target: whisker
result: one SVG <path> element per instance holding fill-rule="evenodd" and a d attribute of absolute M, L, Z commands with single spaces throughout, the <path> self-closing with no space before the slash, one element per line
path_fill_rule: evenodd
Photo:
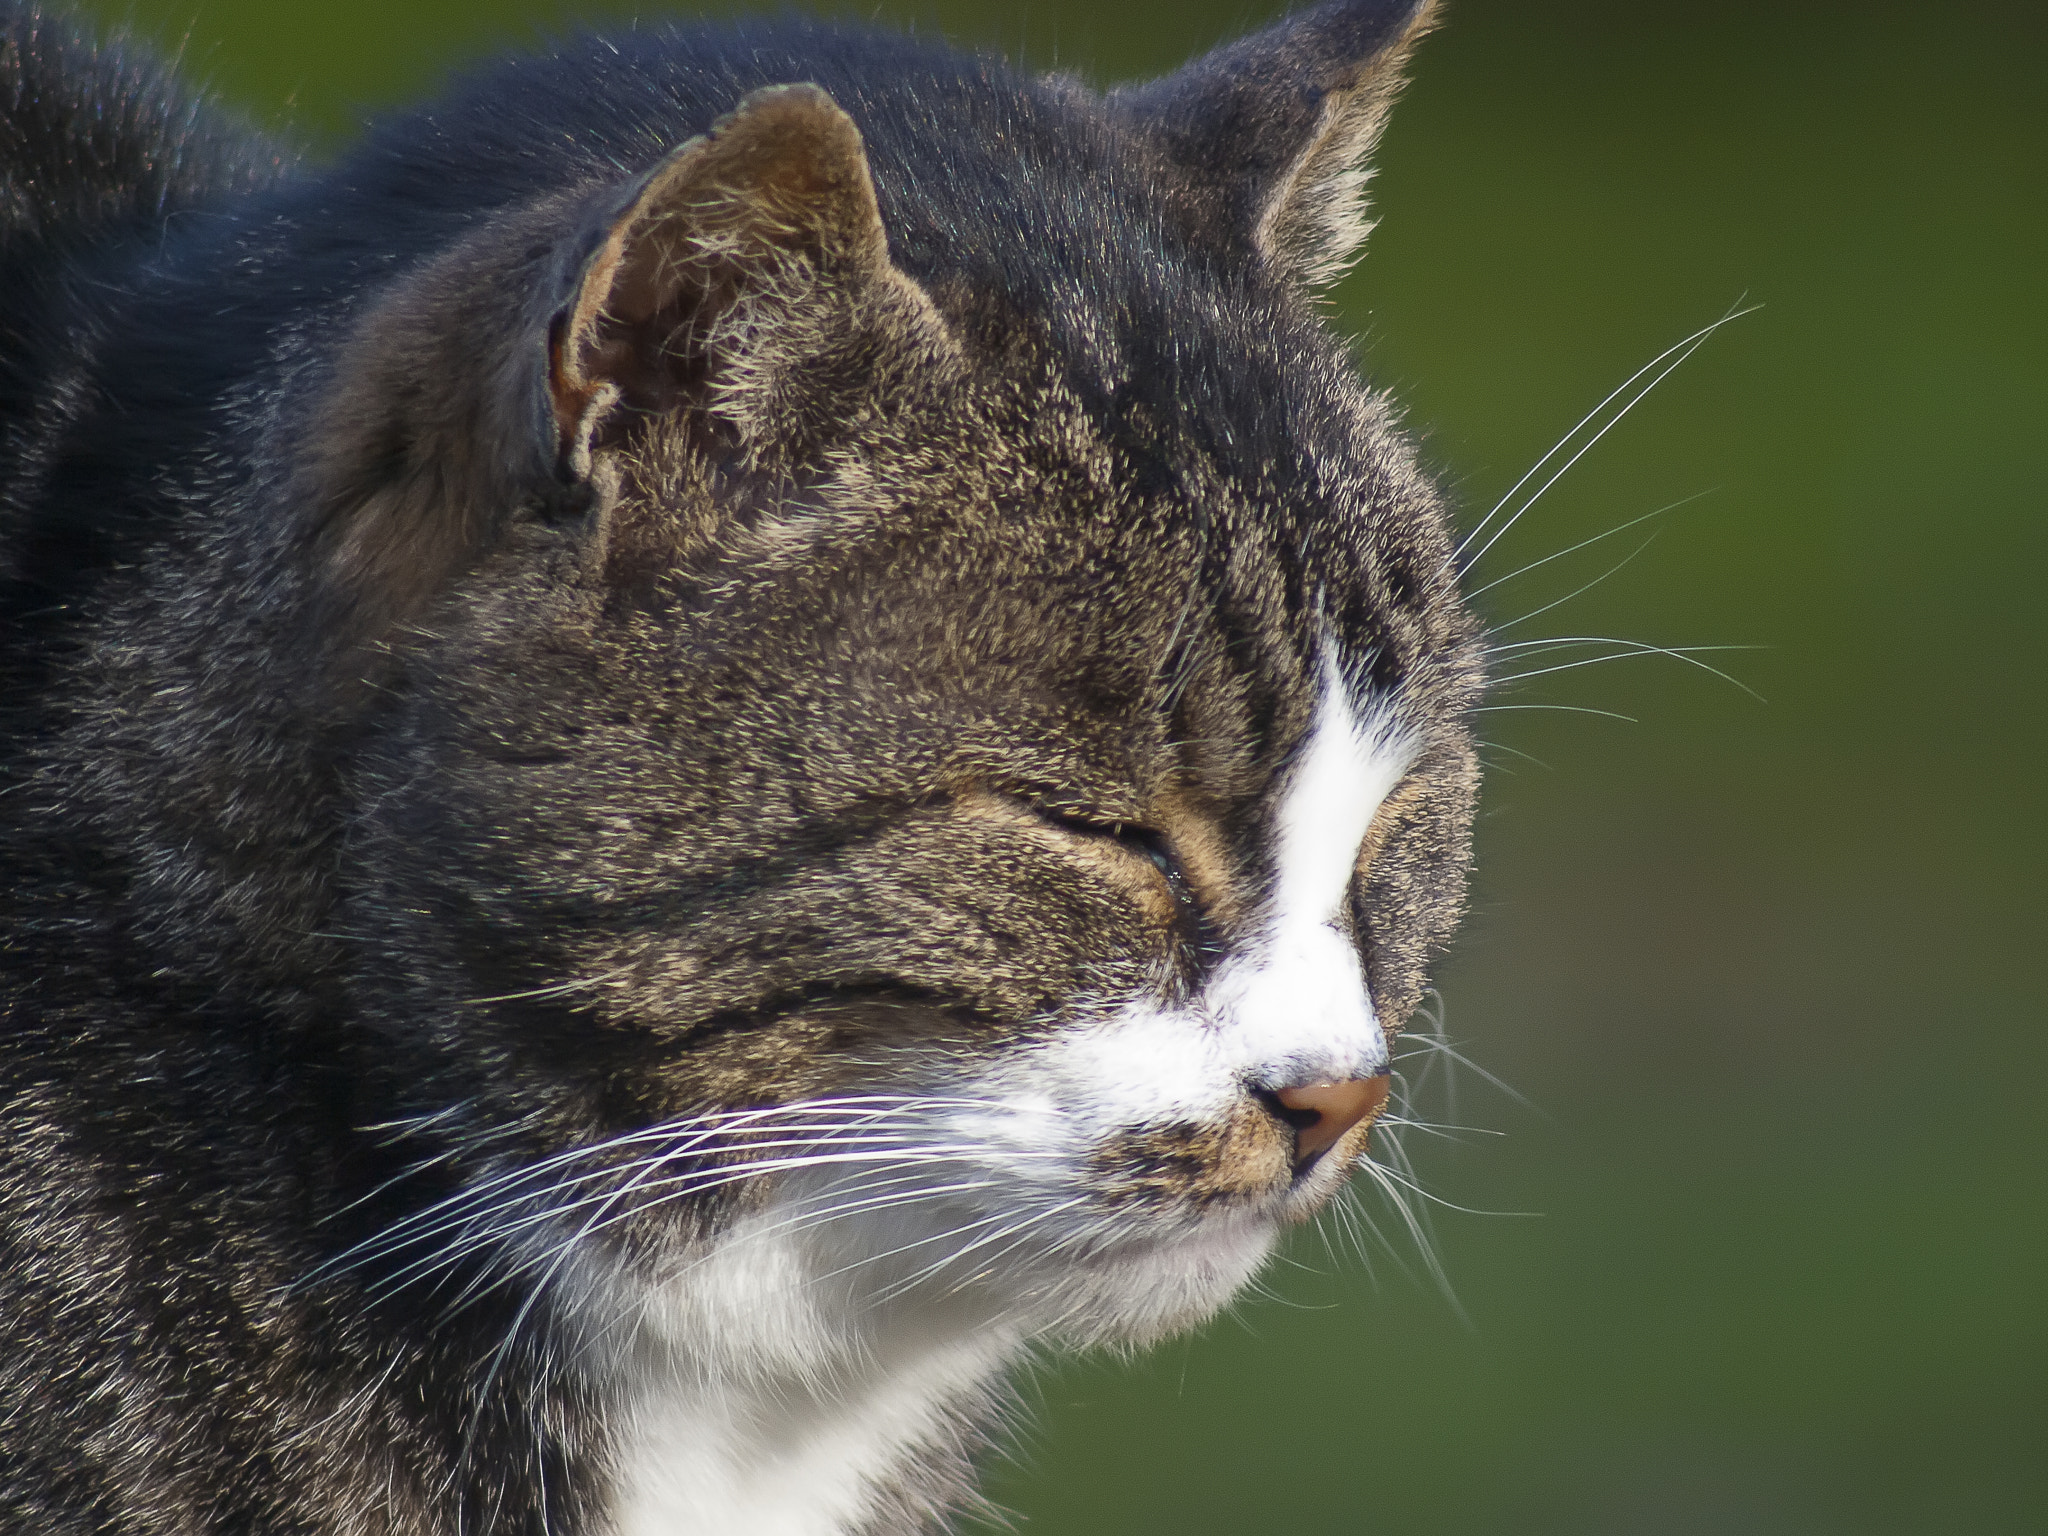
<path fill-rule="evenodd" d="M 431 1242 L 444 1234 L 502 1214 L 509 1206 L 534 1194 L 554 1195 L 600 1179 L 617 1177 L 639 1164 L 603 1168 L 548 1182 L 545 1174 L 572 1159 L 550 1159 L 547 1164 L 522 1171 L 516 1178 L 489 1181 L 493 1187 L 463 1191 L 402 1220 L 326 1261 L 306 1277 L 308 1283 L 362 1266 L 386 1255 Z M 618 1141 L 579 1151 L 617 1150 Z M 687 1154 L 665 1150 L 658 1157 L 665 1160 Z M 400 1176 L 412 1177 L 446 1156 Z M 466 1250 L 459 1247 L 449 1258 L 460 1258 Z M 787 1145 L 811 1145 L 809 1137 Z M 532 1186 L 522 1193 L 520 1185 Z"/>
<path fill-rule="evenodd" d="M 1348 1228 L 1355 1242 L 1355 1252 L 1377 1287 L 1381 1281 L 1375 1260 L 1382 1259 L 1392 1263 L 1399 1274 L 1411 1283 L 1419 1283 L 1417 1275 L 1404 1256 L 1402 1248 L 1389 1237 L 1369 1208 L 1359 1186 L 1353 1183 L 1344 1190 L 1346 1214 L 1350 1224 Z"/>
<path fill-rule="evenodd" d="M 907 1205 L 952 1194 L 968 1193 L 1001 1186 L 1001 1179 L 983 1178 L 936 1185 L 925 1184 L 907 1172 L 902 1178 L 860 1188 L 868 1190 L 888 1190 L 906 1184 L 914 1186 L 891 1193 L 871 1193 L 813 1210 L 804 1210 L 768 1226 L 751 1229 L 726 1237 L 719 1246 L 720 1253 L 731 1242 L 749 1242 L 792 1231 L 802 1230 L 853 1215 Z M 715 1254 L 706 1254 L 690 1262 L 682 1273 L 711 1261 Z M 843 1271 L 833 1271 L 816 1279 L 828 1278 Z"/>
<path fill-rule="evenodd" d="M 934 1243 L 949 1242 L 975 1229 L 1004 1221 L 1005 1213 L 990 1213 L 963 1224 L 927 1235 L 878 1253 L 864 1256 L 823 1275 L 819 1279 L 830 1279 Z M 1010 1226 L 1000 1226 L 995 1233 L 961 1249 L 950 1251 L 938 1260 L 900 1279 L 879 1294 L 877 1300 L 892 1300 L 943 1269 L 960 1255 L 995 1237 L 1016 1229 L 1014 1221 Z M 1026 1224 L 1037 1218 L 1026 1217 Z"/>
<path fill-rule="evenodd" d="M 967 1245 L 951 1252 L 900 1281 L 883 1293 L 883 1300 L 891 1299 L 932 1278 L 966 1255 L 991 1243 L 1009 1239 L 1002 1248 L 987 1256 L 980 1267 L 983 1271 L 1022 1244 L 1035 1228 L 1043 1225 L 1067 1211 L 1086 1205 L 1090 1197 L 1082 1195 L 1034 1212 Z M 952 1287 L 956 1290 L 966 1284 L 971 1277 L 963 1275 Z M 1052 1253 L 1058 1253 L 1067 1245 L 1066 1241 L 1053 1244 Z M 980 1222 L 956 1230 L 948 1236 L 958 1236 Z"/>
<path fill-rule="evenodd" d="M 1493 531 L 1486 541 L 1461 567 L 1466 571 L 1473 570 L 1495 546 L 1577 462 L 1642 402 L 1663 379 L 1689 358 L 1705 342 L 1704 338 L 1694 342 L 1661 370 L 1608 421 L 1581 446 L 1508 517 Z"/>
<path fill-rule="evenodd" d="M 1034 1228 L 1041 1227 L 1069 1211 L 1089 1205 L 1092 1196 L 1084 1194 L 1035 1211 L 1007 1228 L 1000 1229 L 946 1255 L 944 1259 L 913 1276 L 911 1280 L 918 1281 L 992 1243 L 1006 1241 L 1005 1246 L 986 1256 L 984 1268 L 1006 1256 L 1022 1243 Z M 1055 1243 L 1053 1251 L 1057 1252 L 1064 1245 Z"/>
<path fill-rule="evenodd" d="M 617 1150 L 644 1139 L 669 1140 L 668 1136 L 649 1137 L 637 1133 L 584 1147 L 463 1191 L 386 1229 L 379 1237 L 417 1240 L 417 1235 L 407 1236 L 407 1230 L 434 1212 L 459 1214 L 456 1207 L 494 1200 L 512 1186 L 537 1179 L 563 1163 L 597 1153 Z M 811 1146 L 821 1137 L 862 1130 L 873 1123 L 871 1118 L 846 1121 L 837 1126 L 809 1127 L 804 1136 L 777 1142 L 741 1142 L 734 1150 L 754 1151 L 781 1146 Z M 464 1148 L 451 1148 L 377 1187 L 373 1194 L 459 1155 Z M 707 1138 L 698 1133 L 686 1139 L 683 1145 L 664 1147 L 656 1156 L 667 1159 L 695 1153 Z M 550 1184 L 551 1191 L 566 1188 L 619 1171 L 609 1166 Z M 791 1127 L 766 1125 L 741 1127 L 732 1135 L 790 1131 Z M 868 1132 L 859 1137 L 863 1143 L 891 1139 Z"/>
<path fill-rule="evenodd" d="M 1480 1136 L 1497 1138 L 1506 1136 L 1505 1132 L 1492 1128 L 1421 1120 L 1401 1115 L 1383 1114 L 1374 1121 L 1376 1129 L 1384 1127 L 1390 1130 L 1410 1130 L 1439 1139 L 1459 1141 L 1469 1137 Z"/>
<path fill-rule="evenodd" d="M 1495 1218 L 1513 1218 L 1536 1219 L 1540 1213 L 1532 1212 L 1494 1210 L 1463 1206 L 1436 1194 L 1424 1186 L 1405 1163 L 1400 1167 L 1368 1160 L 1371 1169 L 1376 1171 L 1375 1176 L 1394 1181 L 1407 1191 L 1435 1206 L 1467 1215 Z"/>
<path fill-rule="evenodd" d="M 1543 703 L 1533 704 L 1523 703 L 1519 704 L 1499 704 L 1476 706 L 1470 712 L 1479 713 L 1544 710 L 1579 713 L 1609 718 L 1631 724 L 1639 723 L 1637 718 L 1613 711 L 1584 706 Z"/>
<path fill-rule="evenodd" d="M 1448 559 L 1468 571 L 1477 565 L 1498 539 L 1536 503 L 1544 493 L 1608 432 L 1632 411 L 1670 372 L 1685 361 L 1705 340 L 1726 324 L 1754 312 L 1760 305 L 1734 310 L 1663 351 L 1628 378 L 1589 412 L 1516 482 L 1487 515 L 1455 547 Z M 1572 439 L 1653 370 L 1657 370 L 1645 385 L 1538 487 L 1469 560 L 1464 553 L 1508 503 L 1562 451 L 1571 443 Z"/>
<path fill-rule="evenodd" d="M 475 1232 L 452 1243 L 443 1243 L 421 1258 L 379 1279 L 378 1289 L 390 1295 L 436 1270 L 446 1269 L 477 1252 L 501 1247 L 527 1230 L 554 1225 L 584 1209 L 596 1207 L 598 1216 L 632 1191 L 664 1191 L 657 1200 L 636 1204 L 631 1211 L 603 1223 L 607 1226 L 654 1208 L 766 1175 L 819 1167 L 866 1163 L 935 1162 L 962 1161 L 961 1153 L 981 1150 L 970 1143 L 955 1147 L 839 1151 L 690 1170 L 654 1180 L 647 1176 L 670 1161 L 659 1156 L 607 1173 L 634 1176 L 623 1190 L 611 1189 L 513 1216 L 499 1208 L 487 1214 L 492 1217 Z M 586 1230 L 575 1235 L 578 1241 L 591 1234 Z M 426 1241 L 426 1234 L 412 1241 Z"/>
<path fill-rule="evenodd" d="M 549 1292 L 550 1285 L 562 1264 L 566 1262 L 575 1245 L 564 1243 L 556 1258 L 531 1286 L 521 1301 L 499 1345 L 494 1349 L 483 1379 L 476 1393 L 476 1402 L 488 1402 L 493 1388 L 524 1326 L 543 1296 Z M 479 1413 L 471 1418 L 454 1464 L 458 1467 L 467 1465 L 484 1417 Z M 590 1224 L 585 1222 L 586 1234 Z"/>
<path fill-rule="evenodd" d="M 1565 605 L 1601 584 L 1624 569 L 1647 550 L 1656 540 L 1658 533 L 1652 533 L 1625 556 L 1607 569 L 1567 594 L 1492 629 L 1491 633 L 1496 636 Z"/>
<path fill-rule="evenodd" d="M 1561 559 L 1649 521 L 1684 507 L 1713 493 L 1715 488 L 1699 491 L 1591 536 L 1563 549 L 1531 561 L 1515 571 L 1492 580 L 1466 593 L 1467 600 L 1473 600 L 1486 592 L 1555 561 Z"/>
<path fill-rule="evenodd" d="M 907 1164 L 904 1172 L 898 1179 L 858 1184 L 851 1191 L 856 1194 L 866 1190 L 888 1188 L 895 1184 L 914 1182 L 917 1173 L 934 1164 L 966 1161 L 955 1155 L 942 1155 L 919 1159 L 915 1165 Z M 801 1226 L 843 1215 L 863 1207 L 855 1205 L 827 1207 L 822 1213 L 802 1210 L 785 1223 L 756 1231 L 755 1236 L 781 1230 L 784 1226 Z M 702 1191 L 692 1189 L 682 1189 L 669 1192 L 611 1220 L 615 1222 L 641 1215 Z M 922 1198 L 939 1193 L 994 1186 L 999 1180 L 985 1180 L 941 1186 L 922 1186 L 904 1198 Z M 578 1234 L 579 1240 L 586 1234 Z"/>
<path fill-rule="evenodd" d="M 1531 1101 L 1505 1081 L 1467 1057 L 1447 1041 L 1437 1037 L 1411 1035 L 1402 1037 L 1404 1044 L 1411 1044 L 1416 1052 L 1428 1052 L 1472 1072 L 1522 1107 L 1541 1113 Z"/>
<path fill-rule="evenodd" d="M 500 1002 L 550 997 L 593 988 L 627 973 L 634 967 L 630 963 L 596 976 L 573 980 L 514 993 L 457 1000 L 456 1006 L 471 1007 Z"/>
<path fill-rule="evenodd" d="M 839 1203 L 818 1211 L 806 1211 L 768 1227 L 751 1229 L 726 1237 L 725 1244 L 751 1241 L 872 1210 L 888 1209 L 948 1194 L 966 1193 L 999 1186 L 1000 1180 L 984 1179 L 935 1186 L 923 1185 L 903 1193 Z M 885 1255 L 874 1255 L 810 1278 L 816 1283 L 837 1277 Z M 671 1281 L 713 1260 L 715 1253 L 706 1253 L 666 1278 Z M 884 1186 L 864 1185 L 865 1190 L 916 1181 L 918 1175 L 909 1172 Z M 595 1337 L 601 1340 L 625 1320 L 619 1317 L 606 1325 Z M 936 1240 L 947 1235 L 942 1233 L 919 1242 Z M 904 1251 L 919 1244 L 913 1243 L 891 1252 Z M 977 1222 L 957 1230 L 970 1230 Z"/>
<path fill-rule="evenodd" d="M 1436 1250 L 1433 1235 L 1425 1219 L 1414 1210 L 1396 1181 L 1393 1171 L 1384 1164 L 1372 1159 L 1365 1159 L 1360 1166 L 1380 1189 L 1401 1220 L 1423 1263 L 1440 1293 L 1456 1315 L 1468 1328 L 1472 1320 L 1458 1297 Z"/>
<path fill-rule="evenodd" d="M 1610 654 L 1573 660 L 1504 676 L 1495 680 L 1495 686 L 1504 686 L 1542 676 L 1639 656 L 1658 655 L 1670 657 L 1698 668 L 1728 683 L 1761 702 L 1766 702 L 1758 692 L 1719 668 L 1700 660 L 1697 653 L 1708 652 L 1756 650 L 1760 647 L 1741 645 L 1722 645 L 1683 647 L 1663 647 L 1644 642 L 1576 639 L 1547 642 L 1524 642 L 1525 646 L 1541 644 L 1553 647 L 1583 644 L 1609 644 L 1623 648 Z"/>
<path fill-rule="evenodd" d="M 477 1213 L 500 1206 L 522 1186 L 542 1187 L 554 1172 L 573 1163 L 651 1142 L 662 1143 L 666 1155 L 678 1156 L 701 1149 L 718 1138 L 798 1129 L 769 1123 L 779 1118 L 858 1112 L 836 1125 L 802 1127 L 815 1133 L 835 1134 L 861 1128 L 887 1116 L 938 1108 L 1010 1108 L 988 1100 L 953 1096 L 860 1095 L 741 1110 L 719 1111 L 630 1131 L 595 1143 L 571 1148 L 488 1178 L 402 1218 L 312 1270 L 301 1283 L 309 1283 L 355 1266 L 380 1252 L 412 1244 L 472 1219 Z M 446 1159 L 435 1159 L 399 1177 L 411 1176 Z M 422 1119 L 426 1124 L 441 1117 L 446 1111 Z"/>

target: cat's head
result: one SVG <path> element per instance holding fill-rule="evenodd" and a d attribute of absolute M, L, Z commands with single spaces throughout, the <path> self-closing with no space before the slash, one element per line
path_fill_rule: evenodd
<path fill-rule="evenodd" d="M 1151 87 L 1098 99 L 1068 81 L 1019 82 L 975 61 L 955 78 L 773 85 L 623 182 L 593 177 L 516 208 L 399 284 L 357 329 L 307 452 L 325 607 L 350 679 L 382 668 L 360 700 L 344 880 L 362 962 L 353 990 L 391 1038 L 421 1114 L 474 1137 L 481 1179 L 450 1208 L 462 1222 L 558 1258 L 568 1240 L 608 1244 L 653 1274 L 711 1234 L 804 1228 L 819 1272 L 1000 1292 L 1083 1336 L 1142 1336 L 1210 1310 L 1347 1175 L 1385 1091 L 1389 1049 L 1461 907 L 1477 771 L 1466 720 L 1481 674 L 1440 501 L 1384 399 L 1360 382 L 1312 296 L 1363 239 L 1363 164 L 1427 7 L 1339 3 L 1232 46 Z"/>

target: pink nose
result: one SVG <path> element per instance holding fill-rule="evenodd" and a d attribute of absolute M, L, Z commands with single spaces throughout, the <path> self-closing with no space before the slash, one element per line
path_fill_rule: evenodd
<path fill-rule="evenodd" d="M 1337 1143 L 1349 1131 L 1379 1114 L 1389 1095 L 1390 1077 L 1383 1075 L 1366 1079 L 1317 1084 L 1278 1090 L 1274 1097 L 1290 1113 L 1287 1117 L 1296 1128 L 1296 1163 L 1305 1165 Z"/>

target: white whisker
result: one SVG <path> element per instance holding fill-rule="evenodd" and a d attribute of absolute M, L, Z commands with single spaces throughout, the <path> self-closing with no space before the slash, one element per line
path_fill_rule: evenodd
<path fill-rule="evenodd" d="M 1379 1186 L 1403 1224 L 1418 1254 L 1440 1293 L 1456 1315 L 1469 1327 L 1471 1323 L 1469 1315 L 1458 1297 L 1436 1250 L 1433 1235 L 1425 1219 L 1412 1207 L 1392 1170 L 1382 1163 L 1367 1158 L 1361 1164 L 1361 1169 Z"/>
<path fill-rule="evenodd" d="M 1471 713 L 1482 713 L 1545 710 L 1579 713 L 1609 718 L 1631 724 L 1640 723 L 1636 718 L 1618 712 L 1590 707 L 1547 703 L 1500 704 L 1476 706 Z"/>
<path fill-rule="evenodd" d="M 964 1155 L 983 1151 L 976 1144 L 950 1146 L 818 1151 L 801 1156 L 694 1169 L 655 1179 L 648 1176 L 670 1161 L 659 1156 L 606 1172 L 619 1176 L 634 1174 L 624 1189 L 610 1189 L 514 1215 L 499 1209 L 489 1213 L 496 1218 L 479 1230 L 446 1245 L 378 1280 L 378 1289 L 389 1294 L 437 1270 L 449 1268 L 477 1252 L 500 1248 L 529 1230 L 554 1226 L 584 1209 L 596 1208 L 599 1216 L 629 1193 L 663 1191 L 656 1199 L 636 1203 L 631 1210 L 605 1220 L 601 1229 L 659 1207 L 764 1176 L 825 1167 L 960 1162 Z M 588 1227 L 575 1235 L 576 1242 L 592 1234 Z M 426 1241 L 425 1234 L 411 1240 Z"/>
<path fill-rule="evenodd" d="M 1040 1226 L 1069 1211 L 1087 1205 L 1089 1196 L 1075 1197 L 1038 1211 L 947 1253 L 938 1260 L 907 1277 L 883 1293 L 885 1299 L 890 1299 L 937 1275 L 970 1254 L 993 1242 L 1009 1240 L 1004 1247 L 986 1257 L 983 1268 L 1006 1255 L 1025 1240 L 1033 1228 Z M 949 1241 L 976 1226 L 1001 1218 L 991 1217 L 942 1235 Z M 966 1283 L 965 1276 L 955 1286 Z"/>
<path fill-rule="evenodd" d="M 592 977 L 577 979 L 514 993 L 457 1000 L 456 1006 L 471 1007 L 509 1001 L 534 999 L 562 995 L 596 987 L 625 974 L 633 967 L 629 964 Z"/>
<path fill-rule="evenodd" d="M 1657 355 L 1628 378 L 1582 418 L 1520 478 L 1475 527 L 1457 544 L 1448 559 L 1470 571 L 1497 541 L 1538 499 L 1668 375 L 1721 327 L 1756 310 L 1760 305 L 1733 310 Z M 1653 370 L 1659 370 L 1504 522 L 1470 560 L 1463 559 L 1466 550 L 1516 496 L 1529 483 L 1591 423 Z"/>
<path fill-rule="evenodd" d="M 1664 647 L 1647 643 L 1604 639 L 1571 638 L 1546 641 L 1521 642 L 1519 646 L 1555 648 L 1591 644 L 1606 644 L 1622 648 L 1610 654 L 1579 659 L 1506 675 L 1495 680 L 1496 686 L 1504 686 L 1542 676 L 1639 656 L 1662 655 L 1692 665 L 1728 683 L 1762 702 L 1762 696 L 1753 689 L 1719 668 L 1699 659 L 1699 653 L 1755 650 L 1759 647 L 1740 645 L 1723 645 L 1680 647 Z"/>
<path fill-rule="evenodd" d="M 1466 593 L 1467 601 L 1475 600 L 1486 592 L 1553 562 L 1585 549 L 1646 522 L 1680 509 L 1713 493 L 1712 487 L 1672 502 L 1552 553 L 1538 558 L 1508 574 L 1494 579 Z M 1511 620 L 1509 625 L 1523 622 L 1532 615 L 1525 615 L 1523 619 Z M 1497 626 L 1496 632 L 1510 625 Z M 1648 540 L 1638 549 L 1647 547 Z"/>
<path fill-rule="evenodd" d="M 862 1095 L 707 1114 L 636 1129 L 602 1141 L 575 1147 L 490 1177 L 390 1224 L 379 1232 L 324 1262 L 306 1277 L 305 1284 L 354 1267 L 398 1248 L 409 1247 L 501 1208 L 523 1187 L 553 1190 L 562 1186 L 548 1176 L 574 1163 L 648 1143 L 661 1144 L 663 1157 L 676 1158 L 700 1150 L 722 1138 L 804 1130 L 814 1137 L 829 1137 L 863 1129 L 889 1116 L 938 1108 L 991 1108 L 987 1100 L 950 1096 Z M 773 1123 L 782 1118 L 839 1114 L 848 1110 L 856 1113 L 835 1123 L 791 1126 Z M 366 1199 L 449 1159 L 445 1152 L 380 1185 Z M 619 1173 L 615 1167 L 576 1176 L 572 1183 Z M 444 1111 L 420 1121 L 428 1124 L 448 1113 Z"/>
<path fill-rule="evenodd" d="M 1607 569 L 1567 594 L 1494 628 L 1491 633 L 1496 636 L 1565 605 L 1601 584 L 1625 568 L 1641 555 L 1655 542 L 1657 534 L 1653 533 L 1625 556 Z"/>

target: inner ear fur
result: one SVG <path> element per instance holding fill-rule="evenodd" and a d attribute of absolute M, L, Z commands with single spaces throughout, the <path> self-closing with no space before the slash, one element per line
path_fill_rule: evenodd
<path fill-rule="evenodd" d="M 549 391 L 560 456 L 572 473 L 587 474 L 593 435 L 620 411 L 664 413 L 705 403 L 720 386 L 719 364 L 737 363 L 778 307 L 788 308 L 822 284 L 855 289 L 889 271 L 886 237 L 860 135 L 850 118 L 817 86 L 796 83 L 754 91 L 705 134 L 680 146 L 643 178 L 612 217 L 549 332 Z"/>
<path fill-rule="evenodd" d="M 1374 151 L 1415 45 L 1434 24 L 1437 0 L 1334 0 L 1222 47 L 1157 82 L 1110 93 L 1109 108 L 1146 139 L 1174 172 L 1198 227 L 1247 249 L 1296 285 L 1319 289 L 1343 275 L 1371 229 L 1365 193 Z"/>

